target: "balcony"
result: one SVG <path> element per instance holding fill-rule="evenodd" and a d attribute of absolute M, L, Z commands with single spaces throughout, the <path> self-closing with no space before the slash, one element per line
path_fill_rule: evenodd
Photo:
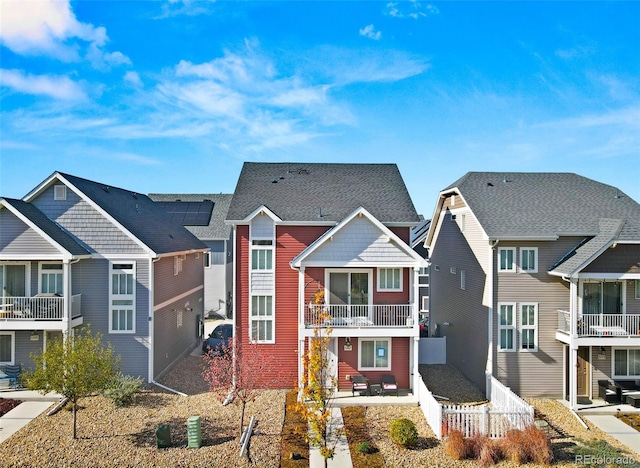
<path fill-rule="evenodd" d="M 578 337 L 593 337 L 600 338 L 623 337 L 640 337 L 640 314 L 618 314 L 580 314 L 577 324 L 577 333 Z M 568 334 L 570 333 L 570 323 L 571 315 L 569 311 L 558 310 L 558 331 Z"/>
<path fill-rule="evenodd" d="M 65 313 L 64 306 L 64 297 L 60 297 L 56 295 L 48 295 L 41 294 L 31 297 L 17 297 L 7 296 L 0 298 L 0 321 L 5 322 L 53 321 L 62 321 Z M 81 316 L 81 294 L 71 296 L 71 320 Z"/>
<path fill-rule="evenodd" d="M 396 328 L 410 328 L 414 327 L 413 306 L 408 304 L 394 305 L 325 305 L 309 304 L 305 311 L 305 328 L 323 327 L 342 328 L 371 328 L 375 327 Z"/>

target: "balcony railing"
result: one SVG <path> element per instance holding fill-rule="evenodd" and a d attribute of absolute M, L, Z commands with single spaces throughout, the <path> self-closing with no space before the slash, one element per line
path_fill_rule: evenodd
<path fill-rule="evenodd" d="M 631 337 L 640 336 L 640 314 L 581 314 L 578 319 L 577 324 L 577 333 L 579 337 Z M 558 310 L 558 330 L 566 333 L 570 333 L 570 312 L 562 310 Z"/>
<path fill-rule="evenodd" d="M 0 319 L 14 321 L 12 320 L 23 321 L 39 320 L 60 321 L 64 318 L 64 298 L 58 296 L 38 295 L 31 297 L 16 297 L 10 296 L 0 297 Z M 81 316 L 81 294 L 71 296 L 71 317 L 73 318 Z"/>
<path fill-rule="evenodd" d="M 317 326 L 330 326 L 336 328 L 390 327 L 412 327 L 414 323 L 412 315 L 413 306 L 405 304 L 397 305 L 323 305 L 309 304 L 305 311 L 305 327 L 309 328 Z"/>

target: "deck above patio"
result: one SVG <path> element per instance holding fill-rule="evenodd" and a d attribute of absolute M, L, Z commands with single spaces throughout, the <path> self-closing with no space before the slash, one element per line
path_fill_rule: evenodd
<path fill-rule="evenodd" d="M 396 305 L 324 305 L 309 304 L 305 312 L 304 328 L 324 327 L 345 328 L 381 327 L 412 328 L 416 322 L 413 316 L 413 306 L 405 304 Z"/>
<path fill-rule="evenodd" d="M 578 338 L 612 338 L 617 337 L 632 338 L 636 337 L 640 338 L 640 314 L 581 314 L 578 318 L 576 331 Z M 570 335 L 571 315 L 569 311 L 558 310 L 558 332 Z"/>

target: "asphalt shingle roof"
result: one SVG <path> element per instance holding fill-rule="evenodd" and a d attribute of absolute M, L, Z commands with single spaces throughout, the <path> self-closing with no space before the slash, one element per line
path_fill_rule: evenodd
<path fill-rule="evenodd" d="M 601 231 L 600 220 L 605 218 L 624 220 L 624 225 L 618 236 L 619 240 L 640 240 L 640 205 L 617 188 L 571 173 L 526 173 L 470 172 L 444 190 L 457 189 L 471 209 L 490 238 L 499 239 L 524 237 L 541 238 L 562 235 L 576 235 L 595 236 Z"/>
<path fill-rule="evenodd" d="M 418 223 L 422 220 L 417 213 L 396 164 L 279 163 L 247 163 L 243 165 L 226 220 L 239 221 L 246 219 L 250 214 L 263 205 L 284 221 L 299 222 L 339 222 L 361 206 L 383 223 Z"/>
<path fill-rule="evenodd" d="M 180 224 L 174 221 L 168 213 L 145 195 L 81 178 L 68 174 L 58 173 L 77 188 L 105 211 L 154 252 L 160 254 L 206 249 L 208 247 Z"/>
<path fill-rule="evenodd" d="M 201 202 L 207 200 L 212 201 L 214 205 L 208 226 L 195 226 L 185 225 L 185 227 L 197 237 L 203 240 L 228 239 L 230 235 L 231 227 L 224 223 L 233 194 L 149 194 L 149 197 L 156 202 L 171 202 L 175 201 L 190 202 Z"/>
<path fill-rule="evenodd" d="M 90 250 L 77 241 L 74 237 L 54 221 L 50 219 L 42 212 L 38 208 L 31 204 L 22 200 L 7 198 L 2 198 L 6 203 L 10 205 L 18 211 L 38 228 L 73 256 L 85 256 L 91 254 Z"/>

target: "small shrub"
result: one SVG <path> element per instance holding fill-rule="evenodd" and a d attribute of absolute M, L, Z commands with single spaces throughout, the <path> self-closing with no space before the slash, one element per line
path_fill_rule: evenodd
<path fill-rule="evenodd" d="M 444 440 L 443 444 L 445 452 L 454 460 L 462 460 L 468 457 L 468 447 L 465 441 L 465 439 L 461 431 L 457 430 L 451 430 Z"/>
<path fill-rule="evenodd" d="M 404 447 L 412 447 L 417 443 L 418 437 L 417 429 L 412 421 L 406 418 L 400 418 L 391 422 L 390 427 L 390 436 L 395 442 Z"/>
<path fill-rule="evenodd" d="M 493 465 L 497 463 L 502 460 L 503 456 L 502 450 L 498 441 L 496 440 L 487 438 L 483 443 L 478 457 L 477 457 L 479 461 L 482 466 L 486 466 Z"/>
<path fill-rule="evenodd" d="M 143 384 L 142 379 L 133 377 L 120 373 L 114 378 L 103 392 L 104 396 L 112 400 L 116 406 L 127 406 L 132 402 L 134 395 L 141 391 Z"/>
<path fill-rule="evenodd" d="M 536 463 L 546 465 L 550 464 L 553 458 L 553 453 L 550 442 L 546 434 L 532 425 L 525 428 L 522 435 L 527 442 L 527 447 L 529 450 L 529 456 L 531 460 Z"/>
<path fill-rule="evenodd" d="M 468 458 L 475 459 L 479 459 L 480 457 L 483 446 L 491 439 L 482 434 L 477 433 L 470 437 L 465 440 L 465 445 Z"/>
<path fill-rule="evenodd" d="M 501 447 L 504 452 L 506 458 L 512 462 L 520 465 L 526 463 L 530 460 L 526 439 L 524 436 L 523 431 L 519 430 L 510 430 L 502 440 L 501 438 Z"/>
<path fill-rule="evenodd" d="M 357 446 L 357 450 L 359 453 L 366 454 L 370 454 L 375 453 L 376 449 L 368 442 L 366 441 L 361 443 Z"/>

